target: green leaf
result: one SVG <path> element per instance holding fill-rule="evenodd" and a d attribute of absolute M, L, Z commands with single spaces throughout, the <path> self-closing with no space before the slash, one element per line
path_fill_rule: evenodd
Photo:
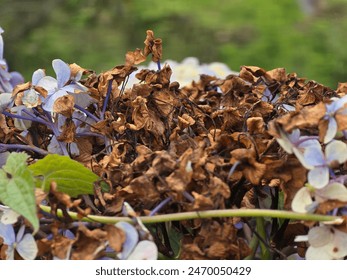
<path fill-rule="evenodd" d="M 57 183 L 58 191 L 63 192 L 73 197 L 83 194 L 94 194 L 94 189 L 93 184 L 99 177 L 90 170 L 77 161 L 75 161 L 68 157 L 55 154 L 51 154 L 29 166 L 29 168 L 37 178 L 37 186 L 49 192 L 50 184 L 53 180 Z"/>
<path fill-rule="evenodd" d="M 27 219 L 32 225 L 36 233 L 39 227 L 39 221 L 37 216 L 35 196 L 35 183 L 34 176 L 28 168 L 26 161 L 28 159 L 28 155 L 24 153 L 11 153 L 8 158 L 5 165 L 0 170 L 0 198 L 1 202 L 13 210 Z"/>

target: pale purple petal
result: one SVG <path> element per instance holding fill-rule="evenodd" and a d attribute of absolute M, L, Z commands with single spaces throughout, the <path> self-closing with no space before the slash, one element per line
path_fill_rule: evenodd
<path fill-rule="evenodd" d="M 58 84 L 58 88 L 60 88 L 64 87 L 67 82 L 68 82 L 70 78 L 71 72 L 69 65 L 60 59 L 55 59 L 52 61 L 52 65 L 54 70 L 56 74 Z"/>
<path fill-rule="evenodd" d="M 134 249 L 137 243 L 139 238 L 138 233 L 134 226 L 128 223 L 124 222 L 118 222 L 115 226 L 120 229 L 124 231 L 126 235 L 126 239 L 124 243 L 122 248 L 122 252 L 117 255 L 121 259 L 127 259 L 129 255 Z"/>
<path fill-rule="evenodd" d="M 7 225 L 2 223 L 0 223 L 0 237 L 3 238 L 4 242 L 6 245 L 11 246 L 15 241 L 15 233 L 12 225 L 8 224 Z"/>
<path fill-rule="evenodd" d="M 28 233 L 24 235 L 24 236 L 18 244 L 17 243 L 16 249 L 19 254 L 23 259 L 28 260 L 34 260 L 36 257 L 38 250 L 37 245 L 34 238 L 31 234 Z"/>
<path fill-rule="evenodd" d="M 304 156 L 304 155 L 298 148 L 294 147 L 293 150 L 294 153 L 297 158 L 303 166 L 307 169 L 313 169 L 314 167 L 314 165 L 312 165 L 307 162 L 305 157 Z"/>
<path fill-rule="evenodd" d="M 32 83 L 33 85 L 37 85 L 42 78 L 46 76 L 45 71 L 43 69 L 39 69 L 35 71 L 32 76 Z"/>
<path fill-rule="evenodd" d="M 329 168 L 327 167 L 316 167 L 308 172 L 308 180 L 309 184 L 313 186 L 315 188 L 320 189 L 324 187 L 328 184 L 329 180 Z"/>
<path fill-rule="evenodd" d="M 327 160 L 328 163 L 332 163 L 334 161 L 338 161 L 340 164 L 345 162 L 347 159 L 347 146 L 344 142 L 340 141 L 332 141 L 326 146 L 325 151 L 326 156 Z"/>
<path fill-rule="evenodd" d="M 297 146 L 298 148 L 303 149 L 309 148 L 315 146 L 316 146 L 317 149 L 320 149 L 321 146 L 318 140 L 314 139 L 309 139 L 309 136 L 303 136 L 298 140 L 302 142 L 298 145 Z M 306 139 L 308 140 L 305 140 Z"/>
<path fill-rule="evenodd" d="M 335 111 L 336 111 L 343 107 L 347 102 L 347 95 L 344 96 L 338 99 L 333 102 L 334 103 L 334 107 Z"/>
<path fill-rule="evenodd" d="M 49 96 L 58 90 L 58 85 L 57 80 L 50 76 L 45 76 L 39 80 L 37 84 L 37 86 L 39 86 L 47 90 Z"/>
<path fill-rule="evenodd" d="M 307 165 L 316 166 L 324 165 L 326 164 L 323 152 L 322 151 L 320 146 L 315 146 L 317 145 L 310 147 L 306 148 L 304 154 L 305 162 Z"/>
<path fill-rule="evenodd" d="M 52 154 L 56 154 L 63 155 L 63 152 L 59 143 L 56 137 L 54 135 L 51 139 L 49 144 L 47 148 L 47 151 Z"/>
<path fill-rule="evenodd" d="M 293 133 L 288 134 L 288 136 L 289 140 L 293 143 L 295 143 L 299 140 L 300 136 L 300 131 L 299 129 L 295 129 L 291 132 Z"/>
<path fill-rule="evenodd" d="M 328 128 L 326 132 L 326 134 L 324 138 L 324 143 L 327 143 L 334 139 L 335 136 L 337 132 L 337 123 L 334 117 L 329 117 Z"/>
<path fill-rule="evenodd" d="M 23 224 L 19 229 L 16 236 L 16 242 L 19 243 L 22 239 L 25 231 L 25 227 Z"/>
<path fill-rule="evenodd" d="M 18 86 L 16 85 L 24 83 L 24 78 L 19 72 L 13 71 L 14 72 L 10 72 L 11 78 L 10 77 L 10 82 L 13 87 Z"/>
<path fill-rule="evenodd" d="M 2 68 L 0 64 L 0 93 L 3 92 L 9 93 L 12 92 L 13 88 L 13 87 L 10 82 L 11 77 L 10 73 L 7 72 L 7 70 Z"/>
<path fill-rule="evenodd" d="M 70 84 L 63 87 L 62 89 L 68 92 L 73 93 L 77 93 L 83 91 L 83 92 L 87 91 L 87 88 L 81 85 L 80 87 L 79 84 L 73 83 L 74 84 Z"/>

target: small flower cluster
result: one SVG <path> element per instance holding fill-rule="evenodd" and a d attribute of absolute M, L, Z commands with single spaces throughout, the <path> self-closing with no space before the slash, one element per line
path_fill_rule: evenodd
<path fill-rule="evenodd" d="M 19 228 L 15 231 L 14 225 L 19 223 L 17 222 L 20 215 L 19 215 L 7 206 L 0 205 L 0 236 L 3 240 L 3 245 L 4 243 L 7 247 L 5 252 L 7 260 L 13 260 L 15 257 L 15 252 L 17 252 L 23 259 L 28 260 L 34 260 L 38 252 L 38 248 L 32 233 L 25 233 L 26 227 L 21 220 Z"/>
<path fill-rule="evenodd" d="M 291 205 L 293 211 L 301 213 L 314 213 L 324 202 L 335 201 L 343 203 L 347 202 L 347 190 L 345 185 L 346 175 L 340 174 L 339 167 L 347 161 L 347 144 L 341 140 L 336 140 L 340 133 L 344 134 L 344 130 L 339 129 L 339 124 L 343 119 L 347 117 L 347 95 L 340 98 L 332 98 L 331 103 L 325 104 L 325 113 L 322 119 L 326 124 L 325 134 L 321 138 L 323 143 L 321 144 L 318 136 L 300 136 L 300 130 L 296 128 L 290 133 L 285 132 L 281 127 L 277 128 L 279 137 L 277 141 L 284 150 L 289 154 L 294 154 L 303 166 L 308 170 L 307 177 L 307 184 L 296 192 Z M 322 223 L 317 227 L 311 228 L 307 236 L 299 236 L 296 241 L 308 241 L 310 246 L 306 253 L 306 259 L 340 259 L 347 256 L 347 233 L 331 225 Z M 331 213 L 335 214 L 339 211 L 341 207 L 336 207 Z"/>
<path fill-rule="evenodd" d="M 178 82 L 180 85 L 182 87 L 191 85 L 193 81 L 197 81 L 200 79 L 200 75 L 204 74 L 206 75 L 213 76 L 219 78 L 224 78 L 227 76 L 232 74 L 236 75 L 239 73 L 229 69 L 229 67 L 223 63 L 217 62 L 201 64 L 197 58 L 193 57 L 188 57 L 179 62 L 172 60 L 167 60 L 162 63 L 165 65 L 169 65 L 172 70 L 172 74 L 171 79 Z M 131 87 L 139 81 L 134 76 L 138 72 L 138 70 L 130 75 L 127 87 Z M 139 70 L 144 69 L 157 69 L 157 63 L 151 62 L 147 67 L 139 66 L 138 68 Z"/>

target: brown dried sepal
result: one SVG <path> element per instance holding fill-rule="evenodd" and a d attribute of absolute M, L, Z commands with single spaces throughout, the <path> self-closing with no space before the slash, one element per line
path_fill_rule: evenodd
<path fill-rule="evenodd" d="M 160 38 L 156 38 L 154 37 L 154 33 L 152 30 L 148 30 L 146 31 L 147 35 L 146 38 L 144 42 L 145 46 L 143 51 L 145 56 L 147 57 L 150 54 L 152 54 L 152 60 L 153 62 L 157 62 L 161 60 L 162 56 L 162 41 Z"/>
<path fill-rule="evenodd" d="M 55 101 L 53 107 L 53 112 L 61 114 L 66 117 L 69 118 L 71 118 L 74 111 L 74 107 L 75 103 L 73 95 L 68 95 L 70 94 L 59 97 Z"/>

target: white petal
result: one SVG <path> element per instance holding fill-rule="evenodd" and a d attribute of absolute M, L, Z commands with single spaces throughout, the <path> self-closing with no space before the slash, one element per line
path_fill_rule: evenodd
<path fill-rule="evenodd" d="M 332 232 L 330 231 L 330 227 L 328 226 L 321 226 L 317 227 L 314 227 L 309 230 L 308 237 L 309 242 L 312 247 L 321 247 L 326 245 L 333 241 L 334 236 Z"/>
<path fill-rule="evenodd" d="M 10 93 L 0 93 L 0 113 L 7 108 L 10 103 L 11 103 L 12 99 L 12 94 Z"/>
<path fill-rule="evenodd" d="M 340 163 L 344 163 L 347 159 L 347 146 L 344 142 L 335 140 L 337 141 L 333 141 L 328 144 L 325 149 L 325 154 L 328 162 L 330 163 L 333 161 L 337 161 Z"/>
<path fill-rule="evenodd" d="M 19 254 L 23 259 L 28 260 L 34 260 L 36 257 L 38 250 L 37 245 L 34 238 L 31 234 L 27 233 L 28 234 L 25 234 L 23 238 L 17 245 L 16 249 Z"/>
<path fill-rule="evenodd" d="M 148 240 L 144 240 L 139 242 L 134 250 L 131 254 L 127 259 L 130 260 L 157 260 L 158 258 L 158 250 L 156 244 L 153 242 Z"/>
<path fill-rule="evenodd" d="M 326 134 L 324 138 L 324 143 L 327 143 L 331 141 L 335 136 L 337 132 L 337 123 L 334 117 L 329 117 L 328 130 L 327 128 Z"/>
<path fill-rule="evenodd" d="M 329 171 L 328 167 L 316 167 L 308 172 L 308 180 L 309 184 L 313 186 L 315 188 L 320 189 L 326 186 L 329 182 Z"/>
<path fill-rule="evenodd" d="M 54 70 L 56 74 L 58 84 L 58 88 L 60 88 L 64 87 L 67 82 L 68 82 L 70 78 L 71 72 L 69 65 L 60 59 L 55 59 L 52 61 L 52 65 Z"/>
<path fill-rule="evenodd" d="M 16 128 L 23 131 L 28 129 L 31 127 L 32 121 L 19 119 L 20 118 L 15 118 L 14 120 L 14 124 Z M 14 107 L 11 108 L 11 112 L 18 115 L 28 117 L 28 116 L 25 112 L 21 112 L 25 109 L 30 112 L 32 112 L 33 111 L 29 108 L 26 108 L 26 106 L 22 105 Z"/>
<path fill-rule="evenodd" d="M 347 202 L 347 189 L 343 184 L 335 182 L 336 183 L 332 183 L 323 188 L 324 189 L 317 190 L 317 193 L 324 198 L 329 199 L 335 199 L 343 202 Z"/>
<path fill-rule="evenodd" d="M 282 138 L 276 138 L 276 140 L 279 144 L 288 154 L 292 154 L 293 152 L 293 145 L 288 139 Z"/>
<path fill-rule="evenodd" d="M 334 241 L 332 245 L 330 250 L 330 254 L 335 258 L 333 259 L 339 259 L 345 257 L 347 254 L 347 235 L 346 233 L 341 231 L 334 228 Z"/>
<path fill-rule="evenodd" d="M 293 211 L 300 213 L 306 213 L 308 212 L 307 209 L 313 202 L 309 189 L 307 187 L 303 187 L 298 191 L 297 192 L 294 197 L 291 206 Z"/>
<path fill-rule="evenodd" d="M 320 247 L 316 248 L 311 246 L 307 249 L 305 256 L 306 259 L 309 260 L 331 260 L 332 258 L 332 257 L 327 251 L 324 247 Z"/>
<path fill-rule="evenodd" d="M 45 76 L 39 80 L 37 84 L 37 86 L 39 86 L 47 90 L 48 94 L 49 95 L 54 93 L 58 88 L 58 83 L 56 79 L 50 76 Z"/>
<path fill-rule="evenodd" d="M 299 235 L 295 237 L 294 242 L 308 242 L 308 236 L 306 235 Z"/>
<path fill-rule="evenodd" d="M 17 222 L 18 218 L 20 215 L 16 212 L 11 209 L 6 209 L 8 210 L 4 210 L 3 214 L 1 216 L 1 220 L 0 218 L 1 223 L 6 224 L 13 224 Z"/>

